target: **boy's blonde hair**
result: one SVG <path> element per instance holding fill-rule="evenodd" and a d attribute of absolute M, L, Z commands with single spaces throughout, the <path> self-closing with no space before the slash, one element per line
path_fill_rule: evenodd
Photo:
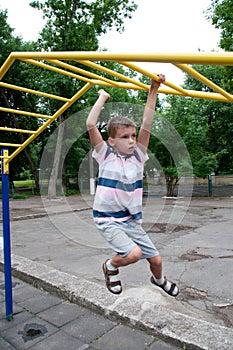
<path fill-rule="evenodd" d="M 108 123 L 107 128 L 108 132 L 108 136 L 114 138 L 116 134 L 118 129 L 122 127 L 127 127 L 132 126 L 136 128 L 137 126 L 132 120 L 127 117 L 123 116 L 117 116 L 112 118 L 111 118 Z"/>

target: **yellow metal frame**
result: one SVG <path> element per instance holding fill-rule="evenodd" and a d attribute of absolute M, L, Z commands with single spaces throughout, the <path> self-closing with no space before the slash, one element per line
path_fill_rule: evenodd
<path fill-rule="evenodd" d="M 86 51 L 81 51 L 77 52 L 14 52 L 10 54 L 0 69 L 0 87 L 7 89 L 12 89 L 60 101 L 64 104 L 52 116 L 15 109 L 0 107 L 1 112 L 17 114 L 44 119 L 43 125 L 36 130 L 28 130 L 0 127 L 0 133 L 5 131 L 25 133 L 29 135 L 25 142 L 21 144 L 0 143 L 0 147 L 14 147 L 15 149 L 10 155 L 2 156 L 7 170 L 9 162 L 26 147 L 55 120 L 93 86 L 121 88 L 139 90 L 148 90 L 149 86 L 140 82 L 137 78 L 133 79 L 110 69 L 103 67 L 100 63 L 104 61 L 108 61 L 117 62 L 121 65 L 127 67 L 141 75 L 144 75 L 150 78 L 157 79 L 157 76 L 153 73 L 140 67 L 137 63 L 146 62 L 167 63 L 175 66 L 212 89 L 215 92 L 208 92 L 185 89 L 174 83 L 167 81 L 159 88 L 159 93 L 214 100 L 224 102 L 233 102 L 233 95 L 211 81 L 188 65 L 206 65 L 233 66 L 233 52 L 181 54 L 171 53 L 164 54 L 158 53 L 139 53 L 135 54 Z M 55 95 L 45 92 L 35 90 L 20 86 L 13 85 L 3 81 L 3 79 L 8 71 L 17 60 L 25 62 L 29 66 L 37 66 L 86 83 L 75 95 L 70 98 Z M 75 66 L 70 63 L 71 61 L 78 62 L 84 66 L 90 67 L 96 70 L 96 74 Z M 111 79 L 117 77 L 117 81 Z M 110 77 L 106 79 L 106 74 Z"/>

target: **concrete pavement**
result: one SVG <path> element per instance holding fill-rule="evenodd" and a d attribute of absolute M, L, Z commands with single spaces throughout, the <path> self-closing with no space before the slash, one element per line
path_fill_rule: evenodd
<path fill-rule="evenodd" d="M 120 296 L 113 295 L 106 290 L 101 269 L 101 263 L 113 254 L 102 240 L 93 223 L 91 215 L 92 197 L 83 195 L 49 200 L 39 197 L 32 197 L 27 200 L 11 200 L 11 231 L 14 275 L 20 279 L 75 303 L 93 309 L 114 320 L 132 325 L 136 328 L 157 336 L 181 347 L 204 349 L 233 349 L 233 306 L 232 297 L 233 283 L 232 278 L 233 266 L 232 262 L 233 254 L 232 226 L 233 222 L 232 212 L 233 198 L 193 198 L 190 203 L 186 198 L 170 199 L 149 197 L 144 199 L 144 226 L 163 256 L 164 272 L 168 277 L 178 283 L 181 290 L 180 296 L 174 299 L 149 283 L 150 275 L 146 260 L 120 270 L 120 274 L 124 290 Z"/>

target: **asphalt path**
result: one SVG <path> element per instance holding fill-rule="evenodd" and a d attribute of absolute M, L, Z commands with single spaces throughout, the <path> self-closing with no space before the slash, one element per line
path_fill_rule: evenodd
<path fill-rule="evenodd" d="M 158 331 L 158 324 L 165 324 L 169 328 L 159 326 L 161 335 L 204 349 L 219 349 L 224 337 L 225 345 L 221 345 L 221 349 L 230 349 L 232 345 L 233 309 L 232 299 L 233 281 L 231 277 L 233 272 L 233 243 L 232 236 L 233 218 L 232 214 L 233 202 L 232 197 L 192 197 L 162 198 L 150 196 L 144 198 L 144 227 L 159 250 L 163 258 L 163 266 L 164 274 L 178 284 L 181 291 L 176 300 L 150 284 L 150 273 L 147 261 L 141 261 L 135 264 L 121 269 L 120 275 L 123 286 L 123 294 L 112 301 L 112 295 L 106 290 L 102 273 L 101 265 L 112 253 L 100 236 L 92 220 L 92 209 L 93 197 L 88 195 L 61 197 L 51 201 L 45 197 L 33 196 L 25 200 L 11 200 L 11 232 L 13 267 L 20 277 L 31 276 L 28 282 L 44 280 L 43 287 L 53 284 L 63 295 L 67 295 L 59 284 L 61 279 L 67 278 L 67 289 L 70 283 L 81 281 L 86 284 L 85 291 L 87 295 L 81 295 L 81 299 L 94 304 L 109 313 L 114 312 L 120 317 L 125 312 L 125 317 L 132 321 L 147 324 L 144 313 L 147 308 L 155 310 L 161 309 L 162 314 L 157 312 L 153 327 Z M 131 309 L 132 299 L 136 308 L 138 303 L 137 318 Z M 211 342 L 204 326 L 212 327 Z M 191 330 L 190 336 L 184 335 L 183 328 Z M 49 281 L 53 273 L 57 276 L 57 280 Z M 37 277 L 38 270 L 44 270 L 43 274 Z M 91 299 L 95 295 L 95 302 Z M 199 328 L 195 334 L 195 327 Z M 192 325 L 186 326 L 189 321 Z"/>

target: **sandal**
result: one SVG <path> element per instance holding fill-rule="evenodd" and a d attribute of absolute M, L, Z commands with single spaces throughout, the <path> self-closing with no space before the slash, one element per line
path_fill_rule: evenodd
<path fill-rule="evenodd" d="M 109 260 L 106 260 L 102 267 L 103 269 L 104 274 L 105 278 L 106 286 L 111 293 L 116 294 L 120 294 L 122 292 L 122 288 L 121 283 L 120 281 L 110 281 L 109 275 L 110 276 L 116 275 L 120 272 L 119 271 L 118 269 L 114 271 L 112 270 L 107 269 L 106 262 Z M 113 287 L 117 287 L 115 286 L 119 286 L 121 287 L 120 290 L 116 291 L 114 291 Z"/>
<path fill-rule="evenodd" d="M 171 283 L 171 287 L 168 291 L 164 289 L 167 283 L 167 279 L 165 275 L 164 278 L 164 283 L 162 285 L 158 285 L 155 281 L 152 275 L 150 280 L 151 282 L 151 283 L 162 289 L 168 294 L 171 296 L 175 297 L 179 294 L 179 290 L 177 285 L 175 283 L 171 282 L 169 283 Z M 177 293 L 175 294 L 173 294 L 175 287 L 177 287 Z"/>

